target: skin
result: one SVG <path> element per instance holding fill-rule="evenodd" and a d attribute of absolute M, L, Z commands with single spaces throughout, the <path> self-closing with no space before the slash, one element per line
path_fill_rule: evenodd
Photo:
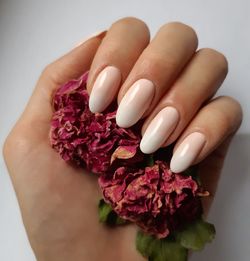
<path fill-rule="evenodd" d="M 204 201 L 205 212 L 207 212 L 215 194 L 216 187 L 230 141 L 240 125 L 242 118 L 242 111 L 238 102 L 230 97 L 220 97 L 212 101 L 211 98 L 219 87 L 227 74 L 227 63 L 225 57 L 216 51 L 211 49 L 196 50 L 198 41 L 194 30 L 187 26 L 180 23 L 172 23 L 162 26 L 153 41 L 149 44 L 149 31 L 145 23 L 135 18 L 124 18 L 114 23 L 108 32 L 88 40 L 61 58 L 46 67 L 39 80 L 25 110 L 7 138 L 4 147 L 4 157 L 16 192 L 24 223 L 30 242 L 38 261 L 99 260 L 101 255 L 102 260 L 144 260 L 136 250 L 134 242 L 137 228 L 133 225 L 112 229 L 106 227 L 99 223 L 97 213 L 97 204 L 101 196 L 97 184 L 96 178 L 64 162 L 56 152 L 51 148 L 48 135 L 52 113 L 51 101 L 54 91 L 62 84 L 73 78 L 77 78 L 85 71 L 91 68 L 88 89 L 90 93 L 95 79 L 100 71 L 107 65 L 114 65 L 120 69 L 122 74 L 122 84 L 118 94 L 114 94 L 114 98 L 118 97 L 118 103 L 134 81 L 143 77 L 152 79 L 157 87 L 153 102 L 144 116 L 145 120 L 142 133 L 153 117 L 160 109 L 168 104 L 173 104 L 177 107 L 180 114 L 180 121 L 175 131 L 168 140 L 168 144 L 177 141 L 175 149 L 188 134 L 199 130 L 206 135 L 207 141 L 194 163 L 200 163 L 199 171 L 205 187 L 212 195 Z M 174 46 L 179 50 L 178 55 L 172 55 Z M 190 88 L 194 88 L 195 95 L 190 96 Z"/>

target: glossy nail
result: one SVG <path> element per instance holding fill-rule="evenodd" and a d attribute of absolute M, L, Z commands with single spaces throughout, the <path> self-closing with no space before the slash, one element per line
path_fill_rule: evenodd
<path fill-rule="evenodd" d="M 158 149 L 162 146 L 171 134 L 175 128 L 179 120 L 179 114 L 177 110 L 173 107 L 167 107 L 163 109 L 153 118 L 153 119 L 150 123 L 145 132 L 141 141 L 140 146 L 142 152 L 148 154 L 155 152 Z"/>
<path fill-rule="evenodd" d="M 89 107 L 92 113 L 101 112 L 112 102 L 112 101 L 117 93 L 118 90 L 120 85 L 121 79 L 121 74 L 119 69 L 115 67 L 111 66 L 108 66 L 104 69 L 103 69 L 97 77 L 92 89 L 90 96 L 89 103 Z"/>
<path fill-rule="evenodd" d="M 179 145 L 177 149 L 174 153 L 170 163 L 170 169 L 174 172 L 176 173 L 181 172 L 188 168 L 194 161 L 204 146 L 206 142 L 206 139 L 203 133 L 195 132 L 185 138 L 183 142 Z"/>
<path fill-rule="evenodd" d="M 129 127 L 133 125 L 141 118 L 144 113 L 149 107 L 154 96 L 155 89 L 154 84 L 150 81 L 146 79 L 140 79 L 133 84 L 122 99 L 117 111 L 116 120 L 117 124 L 121 127 L 125 128 Z"/>

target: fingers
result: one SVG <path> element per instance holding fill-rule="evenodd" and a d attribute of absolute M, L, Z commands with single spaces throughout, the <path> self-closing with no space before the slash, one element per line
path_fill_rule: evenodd
<path fill-rule="evenodd" d="M 44 70 L 41 76 L 40 81 L 50 81 L 54 85 L 60 85 L 72 79 L 80 77 L 85 71 L 89 70 L 90 65 L 97 50 L 102 40 L 106 36 L 106 31 L 104 31 L 99 34 L 88 39 L 65 55 L 60 58 L 47 66 Z"/>
<path fill-rule="evenodd" d="M 202 204 L 204 209 L 204 213 L 205 217 L 207 215 L 216 193 L 217 185 L 219 180 L 225 157 L 230 144 L 233 137 L 233 135 L 231 135 L 223 141 L 221 145 L 220 145 L 207 157 L 201 162 L 200 161 L 198 172 L 199 170 L 199 175 L 201 182 L 201 184 L 204 184 L 207 191 L 209 191 L 209 197 L 203 197 L 202 200 Z"/>
<path fill-rule="evenodd" d="M 118 96 L 119 105 L 116 118 L 117 124 L 122 127 L 129 127 L 136 123 L 146 112 L 149 113 L 154 107 L 165 92 L 166 92 L 182 69 L 194 53 L 197 47 L 197 37 L 194 31 L 190 27 L 180 23 L 170 23 L 163 26 L 149 45 L 143 52 L 134 66 L 128 77 L 122 86 Z"/>
<path fill-rule="evenodd" d="M 224 56 L 216 51 L 211 49 L 203 49 L 197 52 L 168 92 L 164 96 L 146 120 L 142 128 L 143 138 L 141 144 L 141 150 L 145 153 L 152 153 L 162 146 L 170 144 L 176 140 L 190 121 L 200 108 L 203 103 L 211 97 L 218 89 L 225 78 L 227 73 L 227 62 Z"/>
<path fill-rule="evenodd" d="M 52 95 L 54 90 L 64 83 L 71 79 L 77 78 L 84 72 L 88 70 L 98 47 L 100 44 L 105 34 L 105 32 L 89 39 L 85 42 L 68 53 L 59 59 L 47 66 L 43 72 L 38 82 L 35 90 L 24 112 L 23 117 L 30 122 L 36 122 L 48 124 L 51 119 L 52 110 L 51 105 L 51 101 Z"/>
<path fill-rule="evenodd" d="M 173 172 L 181 172 L 191 165 L 199 163 L 220 145 L 224 141 L 236 131 L 240 125 L 242 118 L 242 109 L 238 102 L 229 97 L 219 97 L 211 102 L 201 109 L 188 126 L 175 145 L 173 156 L 171 160 L 170 167 Z"/>
<path fill-rule="evenodd" d="M 101 112 L 108 106 L 115 97 L 119 89 L 120 85 L 128 75 L 131 69 L 141 53 L 148 44 L 149 40 L 149 30 L 145 23 L 138 19 L 129 17 L 117 21 L 112 25 L 98 50 L 91 66 L 89 76 L 87 88 L 91 94 L 89 104 L 91 112 Z"/>

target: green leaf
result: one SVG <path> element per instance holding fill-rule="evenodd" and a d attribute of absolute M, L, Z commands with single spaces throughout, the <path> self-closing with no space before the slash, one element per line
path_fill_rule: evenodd
<path fill-rule="evenodd" d="M 147 157 L 147 161 L 146 159 L 147 162 L 146 166 L 152 167 L 153 165 L 154 167 L 154 158 L 153 154 L 149 154 Z"/>
<path fill-rule="evenodd" d="M 182 231 L 177 233 L 177 239 L 183 247 L 187 248 L 192 250 L 199 251 L 203 249 L 206 243 L 212 242 L 214 238 L 216 233 L 214 225 L 213 225 L 202 220 L 198 220 L 194 223 L 189 225 Z"/>
<path fill-rule="evenodd" d="M 99 212 L 99 221 L 103 223 L 106 223 L 108 219 L 109 214 L 112 212 L 112 207 L 108 204 L 102 199 L 99 202 L 98 208 Z"/>
<path fill-rule="evenodd" d="M 156 239 L 152 236 L 145 234 L 141 231 L 139 231 L 137 232 L 136 243 L 136 247 L 139 252 L 145 257 L 149 257 L 152 254 Z"/>
<path fill-rule="evenodd" d="M 193 176 L 191 177 L 196 178 L 198 174 L 198 165 L 193 165 L 195 166 L 192 166 L 187 169 L 182 173 L 187 176 Z"/>
<path fill-rule="evenodd" d="M 123 219 L 117 215 L 115 224 L 118 225 L 122 225 L 128 223 L 128 221 L 124 219 Z"/>
<path fill-rule="evenodd" d="M 98 209 L 99 217 L 99 221 L 102 223 L 104 223 L 110 226 L 121 225 L 128 223 L 127 221 L 121 218 L 113 211 L 111 206 L 108 204 L 102 199 L 99 202 Z"/>
<path fill-rule="evenodd" d="M 170 239 L 158 239 L 152 236 L 147 235 L 142 232 L 138 232 L 137 234 L 136 243 L 137 250 L 145 257 L 146 257 L 151 261 L 187 261 L 188 251 L 177 242 L 174 241 Z"/>
<path fill-rule="evenodd" d="M 172 242 L 165 239 L 166 240 L 161 240 L 161 248 L 153 253 L 152 258 L 153 256 L 153 261 L 187 261 L 188 251 L 177 242 L 172 241 Z"/>

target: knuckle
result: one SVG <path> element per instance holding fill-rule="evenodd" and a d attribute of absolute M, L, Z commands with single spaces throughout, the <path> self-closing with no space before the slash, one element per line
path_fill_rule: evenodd
<path fill-rule="evenodd" d="M 228 103 L 229 103 L 229 104 L 232 109 L 231 111 L 235 112 L 234 113 L 235 118 L 234 122 L 238 122 L 238 125 L 240 125 L 242 121 L 243 117 L 243 110 L 241 104 L 240 105 L 239 101 L 232 97 L 228 96 L 222 96 L 223 99 Z"/>
<path fill-rule="evenodd" d="M 196 44 L 197 47 L 198 43 L 198 37 L 196 32 L 192 27 L 188 25 L 177 21 L 173 21 L 165 24 L 159 29 L 162 30 L 170 30 L 182 32 L 189 36 L 192 42 Z"/>
<path fill-rule="evenodd" d="M 210 48 L 203 48 L 198 51 L 204 55 L 209 56 L 212 61 L 214 61 L 216 64 L 225 75 L 228 73 L 228 61 L 224 54 L 214 49 Z"/>
<path fill-rule="evenodd" d="M 209 134 L 210 137 L 215 137 L 219 135 L 217 134 L 223 133 L 223 135 L 228 132 L 231 128 L 232 122 L 232 118 L 229 114 L 222 110 L 219 110 L 215 107 L 211 108 L 209 108 L 209 117 L 213 117 L 211 121 L 213 127 L 216 123 L 216 130 L 215 132 L 213 128 L 207 128 L 207 130 Z"/>
<path fill-rule="evenodd" d="M 43 70 L 41 74 L 42 77 L 46 78 L 50 78 L 52 74 L 53 70 L 53 68 L 52 64 L 50 64 L 46 65 L 46 66 Z"/>
<path fill-rule="evenodd" d="M 220 96 L 213 100 L 217 103 L 220 103 L 220 105 L 222 109 L 218 110 L 218 108 L 214 107 L 212 111 L 214 110 L 214 114 L 217 114 L 219 119 L 220 119 L 220 125 L 224 126 L 224 128 L 229 130 L 230 133 L 234 132 L 238 129 L 241 124 L 243 117 L 243 113 L 242 108 L 240 104 L 237 100 L 232 97 L 228 96 Z"/>
<path fill-rule="evenodd" d="M 147 25 L 144 23 L 145 22 L 135 17 L 129 16 L 127 17 L 122 18 L 118 20 L 113 24 L 121 24 L 119 23 L 125 24 L 130 26 L 133 25 L 137 24 L 145 26 L 143 25 Z"/>
<path fill-rule="evenodd" d="M 237 111 L 242 111 L 242 109 L 241 105 L 238 100 L 230 96 L 220 96 L 221 99 L 225 99 L 223 100 L 230 104 L 230 106 L 234 108 L 235 109 L 237 109 Z"/>
<path fill-rule="evenodd" d="M 41 78 L 55 84 L 60 84 L 60 75 L 58 75 L 57 70 L 56 71 L 55 67 L 53 63 L 49 64 L 43 69 L 43 70 L 41 74 Z"/>
<path fill-rule="evenodd" d="M 3 157 L 6 163 L 8 163 L 9 158 L 12 154 L 18 150 L 18 145 L 11 132 L 6 138 L 3 145 L 2 149 Z"/>
<path fill-rule="evenodd" d="M 9 136 L 5 139 L 2 149 L 3 157 L 5 160 L 6 161 L 7 161 L 7 157 L 10 146 L 10 140 Z"/>
<path fill-rule="evenodd" d="M 112 27 L 121 26 L 121 27 L 132 28 L 136 29 L 141 32 L 149 37 L 149 29 L 146 23 L 143 21 L 135 17 L 127 17 L 117 20 L 114 24 L 113 22 Z"/>
<path fill-rule="evenodd" d="M 144 58 L 141 64 L 141 71 L 145 74 L 152 74 L 152 77 L 156 78 L 155 76 L 160 74 L 162 71 L 172 73 L 174 73 L 178 67 L 178 63 L 176 60 L 176 59 L 169 57 L 169 59 L 167 61 L 164 59 L 158 54 L 150 53 Z"/>
<path fill-rule="evenodd" d="M 34 145 L 31 140 L 28 136 L 21 133 L 17 127 L 14 127 L 14 128 L 11 132 L 7 137 L 4 142 L 2 150 L 4 159 L 7 164 L 9 164 L 11 159 L 15 158 L 16 159 L 20 157 L 20 156 L 24 157 L 29 154 L 34 147 Z"/>

